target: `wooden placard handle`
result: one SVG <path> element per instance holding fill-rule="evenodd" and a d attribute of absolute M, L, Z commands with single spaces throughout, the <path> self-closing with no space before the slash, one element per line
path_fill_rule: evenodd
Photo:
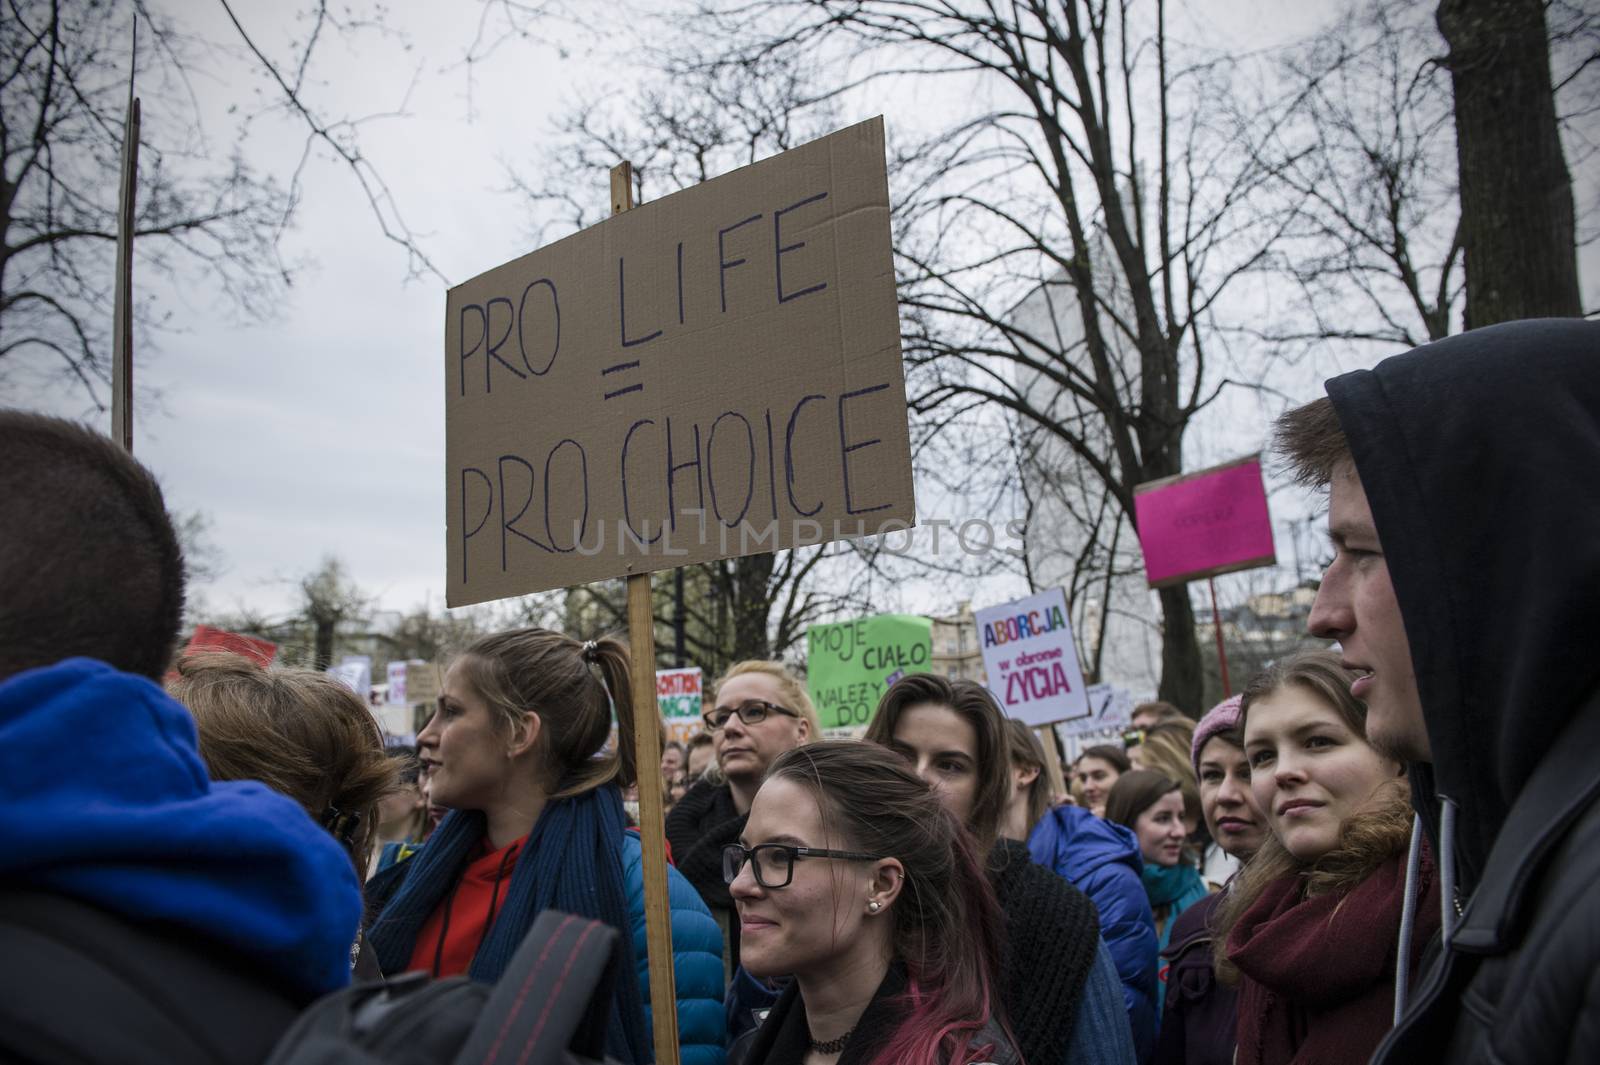
<path fill-rule="evenodd" d="M 654 624 L 651 574 L 632 574 L 626 579 L 633 706 L 627 711 L 633 714 L 636 747 L 647 944 L 656 1065 L 679 1065 L 678 1026 L 664 825 L 663 782 L 661 771 L 661 726 L 656 693 Z M 623 162 L 610 171 L 613 215 L 632 208 L 632 163 Z"/>

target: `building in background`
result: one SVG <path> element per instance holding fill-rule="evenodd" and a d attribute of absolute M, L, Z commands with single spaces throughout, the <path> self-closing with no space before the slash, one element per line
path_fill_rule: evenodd
<path fill-rule="evenodd" d="M 948 679 L 964 679 L 986 684 L 986 678 L 975 617 L 970 600 L 962 600 L 953 616 L 932 616 L 930 671 Z"/>

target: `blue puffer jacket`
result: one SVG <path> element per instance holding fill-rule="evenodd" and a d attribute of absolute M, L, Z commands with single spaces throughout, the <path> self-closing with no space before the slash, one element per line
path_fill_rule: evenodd
<path fill-rule="evenodd" d="M 1146 1062 L 1153 1053 L 1159 1022 L 1157 937 L 1152 912 L 1141 878 L 1143 863 L 1136 837 L 1129 829 L 1103 819 L 1080 807 L 1065 805 L 1049 811 L 1031 833 L 1028 843 L 1031 859 L 1066 878 L 1093 901 L 1098 912 L 1102 934 L 1120 978 L 1131 1025 L 1137 1061 Z"/>
<path fill-rule="evenodd" d="M 668 882 L 681 1059 L 683 1065 L 724 1065 L 726 1026 L 723 995 L 722 935 L 719 926 L 693 887 L 675 868 L 668 868 Z M 649 978 L 641 842 L 633 830 L 624 834 L 623 867 L 629 902 L 632 935 L 647 1023 L 651 1023 Z"/>

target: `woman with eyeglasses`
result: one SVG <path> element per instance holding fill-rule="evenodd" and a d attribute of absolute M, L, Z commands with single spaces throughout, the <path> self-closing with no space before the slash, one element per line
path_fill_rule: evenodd
<path fill-rule="evenodd" d="M 732 1060 L 750 1065 L 796 1065 L 844 1061 L 866 1065 L 1011 1065 L 1021 1061 L 995 991 L 1000 955 L 1001 918 L 973 839 L 905 762 L 874 744 L 823 741 L 789 752 L 776 760 L 754 800 L 739 839 L 724 846 L 721 864 L 740 918 L 744 963 L 754 975 L 793 977 L 746 1046 L 736 1046 Z"/>
<path fill-rule="evenodd" d="M 435 714 L 418 736 L 420 758 L 429 769 L 432 801 L 451 809 L 418 853 L 369 880 L 369 903 L 379 913 L 367 935 L 386 973 L 420 969 L 436 977 L 464 974 L 487 983 L 496 982 L 540 912 L 552 908 L 605 922 L 621 932 L 626 964 L 616 980 L 607 1028 L 607 1054 L 621 1062 L 639 1065 L 652 1059 L 641 846 L 638 837 L 626 831 L 619 786 L 636 780 L 628 650 L 615 638 L 581 643 L 560 633 L 533 628 L 501 632 L 476 641 L 449 667 Z M 720 935 L 713 919 L 687 882 L 670 868 L 668 886 L 674 949 L 676 996 L 684 1065 L 720 1065 L 725 1059 Z M 606 748 L 614 716 L 619 733 L 615 749 Z"/>
<path fill-rule="evenodd" d="M 770 765 L 783 753 L 820 736 L 820 724 L 803 682 L 778 662 L 751 660 L 732 665 L 716 686 L 713 709 L 704 714 L 704 725 L 714 735 L 721 782 L 699 778 L 669 812 L 664 827 L 678 869 L 727 928 L 728 971 L 739 965 L 739 924 L 733 917 L 733 903 L 722 875 L 722 847 L 737 841 L 756 794 Z"/>
<path fill-rule="evenodd" d="M 990 692 L 977 683 L 924 673 L 908 675 L 892 685 L 881 699 L 865 738 L 901 755 L 975 838 L 1003 915 L 1007 940 L 998 988 L 1025 1059 L 1038 1065 L 1075 1061 L 1117 1062 L 1134 1060 L 1134 1045 L 1114 962 L 1103 943 L 1094 903 L 1066 879 L 1032 861 L 1026 844 L 1002 838 L 1000 830 L 1014 787 L 1006 719 Z"/>

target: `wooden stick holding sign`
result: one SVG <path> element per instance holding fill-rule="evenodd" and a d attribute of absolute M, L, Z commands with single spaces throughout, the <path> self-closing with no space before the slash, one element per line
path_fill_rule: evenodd
<path fill-rule="evenodd" d="M 653 1008 L 655 1061 L 660 1065 L 677 1065 L 679 1058 L 676 994 L 664 830 L 663 782 L 661 772 L 660 716 L 657 703 L 653 603 L 650 573 L 627 576 L 627 601 L 633 697 L 633 714 L 638 772 L 639 816 L 642 850 L 648 959 Z M 624 161 L 610 171 L 613 216 L 633 208 L 631 162 Z"/>
<path fill-rule="evenodd" d="M 119 198 L 118 229 L 114 306 L 112 374 L 112 438 L 129 453 L 133 452 L 133 383 L 131 319 L 132 315 L 132 253 L 140 124 L 140 100 L 134 96 L 134 71 L 130 68 L 129 101 L 125 126 Z M 134 62 L 137 56 L 137 18 L 134 22 Z"/>

